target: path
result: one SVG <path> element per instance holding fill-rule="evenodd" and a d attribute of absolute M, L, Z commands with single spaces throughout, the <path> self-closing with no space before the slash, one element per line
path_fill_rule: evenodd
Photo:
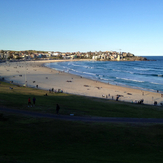
<path fill-rule="evenodd" d="M 154 124 L 161 123 L 161 124 L 163 123 L 163 119 L 155 118 L 127 118 L 109 117 L 98 117 L 84 116 L 86 117 L 77 116 L 59 115 L 54 114 L 42 113 L 30 111 L 14 109 L 6 108 L 2 108 L 1 106 L 0 111 L 9 113 L 20 114 L 35 117 L 46 118 L 50 118 L 64 120 L 73 121 L 77 121 L 94 122 L 106 122 L 123 123 L 156 123 Z"/>

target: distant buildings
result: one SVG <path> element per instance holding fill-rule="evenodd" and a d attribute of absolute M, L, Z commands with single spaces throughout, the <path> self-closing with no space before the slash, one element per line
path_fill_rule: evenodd
<path fill-rule="evenodd" d="M 0 59 L 77 59 L 75 58 L 81 59 L 85 59 L 102 60 L 120 61 L 123 60 L 130 60 L 133 56 L 134 58 L 134 54 L 125 52 L 120 53 L 115 51 L 102 51 L 96 52 L 98 51 L 93 52 L 89 51 L 90 52 L 79 52 L 81 51 L 75 52 L 58 52 L 51 51 L 47 52 L 43 51 L 36 51 L 32 50 L 24 51 L 12 51 L 0 50 Z"/>

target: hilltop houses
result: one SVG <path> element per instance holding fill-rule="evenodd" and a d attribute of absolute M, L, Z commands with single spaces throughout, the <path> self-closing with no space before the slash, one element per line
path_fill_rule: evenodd
<path fill-rule="evenodd" d="M 126 55 L 124 55 L 121 53 L 113 51 L 114 52 L 110 51 L 106 51 L 108 52 L 101 52 L 103 53 L 100 52 L 99 54 L 95 53 L 97 54 L 92 57 L 93 60 L 105 60 L 118 61 L 125 60 L 126 57 L 133 57 L 134 55 L 135 54 L 127 53 L 123 53 Z"/>
<path fill-rule="evenodd" d="M 0 58 L 1 60 L 8 59 L 46 59 L 88 59 L 106 61 L 104 60 L 112 61 L 116 61 L 135 60 L 139 60 L 137 59 L 143 60 L 142 58 L 140 59 L 140 57 L 135 57 L 134 54 L 133 54 L 129 52 L 125 52 L 107 51 L 100 51 L 90 52 L 92 51 L 86 52 L 79 52 L 81 51 L 75 52 L 63 52 L 55 51 L 57 52 L 51 51 L 46 52 L 44 51 L 36 51 L 32 50 L 24 51 L 10 51 L 0 50 Z"/>

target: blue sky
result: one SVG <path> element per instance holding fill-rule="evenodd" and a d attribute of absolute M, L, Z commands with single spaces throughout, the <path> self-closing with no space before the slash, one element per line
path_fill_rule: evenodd
<path fill-rule="evenodd" d="M 0 50 L 40 50 L 51 51 L 72 52 L 79 51 L 83 52 L 92 51 L 107 51 L 105 50 L 119 51 L 130 52 L 140 56 L 159 55 L 163 56 L 163 0 L 0 0 Z"/>

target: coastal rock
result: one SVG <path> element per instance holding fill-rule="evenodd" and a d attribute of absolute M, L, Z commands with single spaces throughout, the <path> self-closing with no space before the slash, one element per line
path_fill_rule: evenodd
<path fill-rule="evenodd" d="M 148 61 L 148 59 L 144 57 L 139 56 L 141 57 L 137 56 L 133 56 L 135 57 L 127 57 L 123 60 L 128 61 Z"/>

